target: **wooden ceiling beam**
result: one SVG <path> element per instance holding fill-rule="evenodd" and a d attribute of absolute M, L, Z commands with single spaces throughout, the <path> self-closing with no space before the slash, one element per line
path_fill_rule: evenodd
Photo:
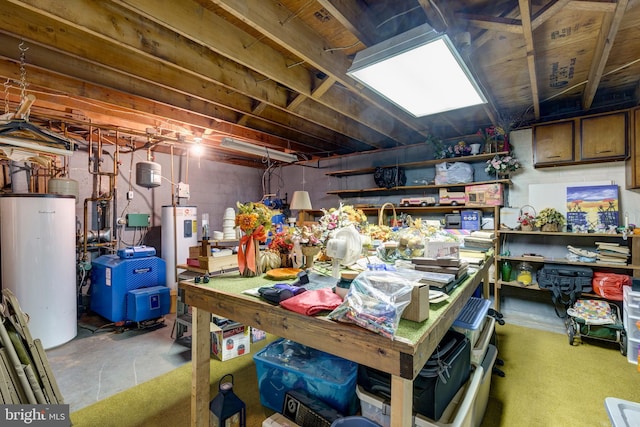
<path fill-rule="evenodd" d="M 614 12 L 617 7 L 616 3 L 620 4 L 615 0 L 596 1 L 590 0 L 571 0 L 567 5 L 567 7 L 573 10 L 579 10 L 593 12 L 600 12 L 609 13 Z"/>
<path fill-rule="evenodd" d="M 184 2 L 189 6 L 196 7 L 193 2 L 185 0 L 179 3 L 169 0 L 160 0 L 153 2 L 142 0 L 116 0 L 120 5 L 153 21 L 233 61 L 257 72 L 269 79 L 315 100 L 321 106 L 350 118 L 359 123 L 358 128 L 364 127 L 390 138 L 402 138 L 397 134 L 385 134 L 389 129 L 393 129 L 391 118 L 380 113 L 377 121 L 363 121 L 360 107 L 361 103 L 353 93 L 349 93 L 347 98 L 339 100 L 311 97 L 311 76 L 305 67 L 292 65 L 299 62 L 298 57 L 293 55 L 287 56 L 222 18 L 198 5 L 197 14 L 184 7 Z M 362 136 L 352 132 L 349 136 L 366 142 L 380 139 L 375 134 L 362 132 Z M 275 23 L 281 28 L 297 25 L 294 19 L 281 26 L 276 19 Z M 269 3 L 262 2 L 259 6 L 269 15 Z M 286 108 L 286 103 L 278 102 L 275 106 Z M 317 51 L 317 46 L 308 45 L 304 47 Z M 271 100 L 254 96 L 266 102 L 273 103 Z M 298 38 L 295 33 L 288 36 Z M 317 44 L 317 36 L 312 43 Z M 307 33 L 311 30 L 305 29 Z"/>
<path fill-rule="evenodd" d="M 288 10 L 278 7 L 278 3 L 266 2 L 259 0 L 210 0 L 211 2 L 258 31 L 316 69 L 334 78 L 351 92 L 360 95 L 359 105 L 366 101 L 368 109 L 375 108 L 378 112 L 377 117 L 383 120 L 394 118 L 397 124 L 392 128 L 382 127 L 386 130 L 382 133 L 400 144 L 406 144 L 404 134 L 395 133 L 396 125 L 400 123 L 418 133 L 423 133 L 422 127 L 418 120 L 401 110 L 371 91 L 362 87 L 353 79 L 349 77 L 346 73 L 352 61 L 339 51 L 326 48 L 317 43 L 318 37 L 309 27 L 295 19 L 289 19 L 291 14 Z M 380 125 L 369 122 L 368 126 L 378 129 Z M 391 135 L 384 132 L 392 131 Z M 359 117 L 350 117 L 355 120 Z"/>
<path fill-rule="evenodd" d="M 535 52 L 533 40 L 533 33 L 531 17 L 531 5 L 530 0 L 519 0 L 519 5 L 522 23 L 522 27 L 521 29 L 525 42 L 526 53 L 529 76 L 534 113 L 536 120 L 540 119 L 540 105 L 539 92 L 537 80 L 536 63 Z"/>
<path fill-rule="evenodd" d="M 582 98 L 582 106 L 585 111 L 590 109 L 601 81 L 604 71 L 606 65 L 619 28 L 628 4 L 628 0 L 618 0 L 614 14 L 607 14 L 603 17 L 603 21 L 598 38 L 593 57 L 589 71 L 588 80 Z"/>
<path fill-rule="evenodd" d="M 455 14 L 458 19 L 466 20 L 468 24 L 486 30 L 518 34 L 522 34 L 522 23 L 520 19 L 473 14 Z"/>
<path fill-rule="evenodd" d="M 532 31 L 534 31 L 546 21 L 554 16 L 558 13 L 570 3 L 574 0 L 554 0 L 549 2 L 532 17 L 531 23 Z"/>
<path fill-rule="evenodd" d="M 213 105 L 203 100 L 196 99 L 140 81 L 135 82 L 136 93 L 114 90 L 112 85 L 95 85 L 88 80 L 91 76 L 102 71 L 86 63 L 69 58 L 61 61 L 58 55 L 59 69 L 49 71 L 36 65 L 41 54 L 47 55 L 47 51 L 35 45 L 29 47 L 29 62 L 26 67 L 29 84 L 44 88 L 55 88 L 54 92 L 58 94 L 59 103 L 63 104 L 73 102 L 72 96 L 84 99 L 84 108 L 89 110 L 93 102 L 111 103 L 116 119 L 119 112 L 118 106 L 122 108 L 123 114 L 142 118 L 143 116 L 154 117 L 157 122 L 185 122 L 202 128 L 215 130 L 222 128 L 221 123 L 227 123 L 223 126 L 229 129 L 230 134 L 241 135 L 256 140 L 267 141 L 275 147 L 290 143 L 290 141 L 275 136 L 254 131 L 228 123 L 235 119 L 235 113 Z M 19 65 L 15 59 L 0 61 L 0 74 L 14 80 L 19 79 Z M 4 50 L 16 44 L 7 42 L 12 39 L 0 34 L 0 56 L 8 54 Z M 130 78 L 116 73 L 103 72 L 103 77 L 110 81 L 122 82 Z M 308 140 L 309 145 L 322 145 L 316 136 Z M 83 80 L 79 80 L 85 73 L 87 78 Z M 76 77 L 68 77 L 73 73 Z M 155 102 L 150 100 L 153 95 Z M 300 150 L 305 147 L 300 144 Z M 229 120 L 214 118 L 221 117 Z M 299 136 L 299 129 L 295 134 Z M 53 53 L 48 54 L 56 57 Z"/>
<path fill-rule="evenodd" d="M 251 114 L 250 106 L 254 98 L 286 111 L 287 94 L 277 82 L 254 74 L 240 65 L 230 62 L 207 49 L 179 37 L 165 29 L 144 19 L 118 18 L 129 14 L 122 11 L 118 14 L 107 9 L 102 9 L 94 3 L 86 8 L 66 2 L 54 5 L 40 0 L 31 0 L 32 3 L 45 3 L 41 7 L 50 7 L 49 13 L 34 7 L 23 9 L 17 7 L 7 11 L 6 20 L 0 17 L 1 27 L 23 36 L 28 40 L 54 46 L 62 54 L 72 54 L 105 67 L 135 70 L 137 76 L 155 84 L 167 86 L 194 97 L 200 97 L 208 91 L 207 99 L 220 105 L 233 105 L 238 103 L 239 94 L 249 97 L 244 103 L 246 107 L 238 110 L 240 118 L 243 114 Z M 357 140 L 379 139 L 381 134 L 364 126 L 336 120 L 335 111 L 322 105 L 316 105 L 313 115 L 306 117 L 293 113 L 298 117 Z M 99 85 L 102 72 L 97 72 L 93 77 Z M 136 94 L 136 86 L 121 89 Z M 104 25 L 105 16 L 111 16 L 111 25 Z M 34 26 L 23 26 L 21 22 L 31 22 Z M 37 28 L 48 28 L 54 31 L 37 31 Z M 225 98 L 222 103 L 214 94 Z M 52 21 L 49 16 L 54 13 L 56 21 Z M 191 89 L 186 86 L 189 81 L 193 82 Z M 67 16 L 73 17 L 76 22 L 70 22 Z M 117 7 L 103 3 L 102 7 Z M 300 73 L 308 78 L 308 72 Z M 83 11 L 78 16 L 77 8 Z M 85 0 L 76 0 L 84 4 Z M 304 84 L 311 84 L 309 79 Z M 223 87 L 215 89 L 218 84 Z"/>
<path fill-rule="evenodd" d="M 356 2 L 352 0 L 317 0 L 319 4 L 323 7 L 339 22 L 361 42 L 364 47 L 371 46 L 379 42 L 374 35 L 377 33 L 376 24 L 370 19 L 369 14 L 365 14 Z"/>

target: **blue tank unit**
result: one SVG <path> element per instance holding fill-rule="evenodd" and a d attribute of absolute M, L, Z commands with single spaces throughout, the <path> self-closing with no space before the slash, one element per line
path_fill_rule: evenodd
<path fill-rule="evenodd" d="M 127 301 L 126 305 L 127 315 L 127 320 L 139 322 L 151 319 L 155 319 L 169 313 L 171 301 L 169 288 L 165 286 L 155 286 L 153 287 L 143 288 L 132 290 L 127 293 Z"/>
<path fill-rule="evenodd" d="M 104 255 L 95 259 L 92 263 L 91 278 L 92 278 L 90 307 L 92 311 L 114 322 L 147 320 L 158 316 L 143 319 L 137 314 L 129 318 L 127 311 L 127 294 L 131 291 L 143 288 L 159 287 L 166 287 L 166 264 L 163 259 L 153 256 L 134 258 L 121 258 L 117 255 Z M 165 314 L 169 312 L 170 307 L 160 308 Z"/>

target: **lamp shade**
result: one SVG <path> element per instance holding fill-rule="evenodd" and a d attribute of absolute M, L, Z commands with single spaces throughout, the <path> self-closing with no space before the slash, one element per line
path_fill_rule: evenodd
<path fill-rule="evenodd" d="M 306 191 L 294 191 L 290 206 L 290 210 L 312 210 L 312 206 L 310 200 L 309 193 Z"/>

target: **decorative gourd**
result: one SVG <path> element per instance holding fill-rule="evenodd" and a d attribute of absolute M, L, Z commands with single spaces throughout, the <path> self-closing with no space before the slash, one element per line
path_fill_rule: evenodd
<path fill-rule="evenodd" d="M 262 270 L 260 271 L 267 271 L 271 269 L 277 268 L 281 266 L 281 259 L 279 253 L 272 251 L 266 250 L 268 251 L 261 251 L 259 257 L 258 261 L 258 265 Z"/>

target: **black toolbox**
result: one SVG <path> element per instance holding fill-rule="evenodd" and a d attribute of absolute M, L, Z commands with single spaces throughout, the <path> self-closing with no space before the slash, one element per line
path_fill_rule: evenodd
<path fill-rule="evenodd" d="M 429 359 L 413 382 L 413 412 L 420 414 L 435 421 L 439 420 L 444 411 L 455 395 L 468 380 L 471 372 L 471 345 L 469 339 L 463 334 L 454 330 L 450 329 L 445 335 Z M 391 395 L 390 374 L 385 373 L 359 364 L 358 375 L 358 384 L 369 393 L 388 399 Z"/>

